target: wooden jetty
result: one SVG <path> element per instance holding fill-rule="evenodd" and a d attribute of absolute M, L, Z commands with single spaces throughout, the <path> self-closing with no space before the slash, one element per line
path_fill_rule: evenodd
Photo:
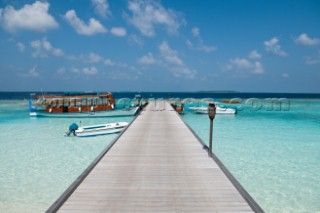
<path fill-rule="evenodd" d="M 151 102 L 121 135 L 96 160 L 46 212 L 74 213 L 85 212 L 123 212 L 127 213 L 142 212 L 240 212 L 264 212 L 224 167 L 220 162 L 208 157 L 207 150 L 203 148 L 199 140 L 168 103 L 164 102 Z"/>

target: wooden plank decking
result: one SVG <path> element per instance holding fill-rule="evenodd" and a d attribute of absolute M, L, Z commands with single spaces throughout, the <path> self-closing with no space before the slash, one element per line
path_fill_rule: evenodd
<path fill-rule="evenodd" d="M 58 211 L 67 213 L 90 212 L 191 212 L 254 212 L 217 164 L 211 159 L 201 145 L 198 140 L 168 103 L 163 102 L 156 105 L 152 103 L 144 110 L 88 175 L 71 195 L 63 204 Z"/>

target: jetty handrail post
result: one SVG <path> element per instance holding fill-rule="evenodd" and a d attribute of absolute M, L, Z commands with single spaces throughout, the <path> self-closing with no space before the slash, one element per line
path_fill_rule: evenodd
<path fill-rule="evenodd" d="M 208 156 L 211 157 L 212 157 L 213 153 L 212 155 L 212 140 L 213 124 L 213 120 L 215 117 L 216 112 L 216 108 L 215 103 L 209 103 L 208 110 L 208 114 L 210 121 L 210 132 L 209 145 Z"/>
<path fill-rule="evenodd" d="M 140 114 L 141 108 L 141 95 L 139 94 L 140 95 L 135 95 L 135 99 L 136 97 L 138 101 L 138 111 Z"/>

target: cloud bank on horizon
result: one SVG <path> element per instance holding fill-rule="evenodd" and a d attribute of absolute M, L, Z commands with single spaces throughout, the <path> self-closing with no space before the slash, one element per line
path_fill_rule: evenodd
<path fill-rule="evenodd" d="M 148 0 L 90 0 L 78 2 L 67 0 L 62 2 L 50 1 L 14 1 L 0 0 L 0 43 L 1 51 L 0 68 L 1 74 L 0 91 L 34 90 L 69 91 L 107 90 L 120 91 L 132 90 L 137 91 L 180 91 L 213 90 L 262 91 L 271 92 L 320 92 L 320 15 L 320 3 L 315 0 L 299 1 L 271 1 L 267 3 L 258 2 L 218 1 L 200 2 L 193 0 L 184 3 L 180 2 Z"/>

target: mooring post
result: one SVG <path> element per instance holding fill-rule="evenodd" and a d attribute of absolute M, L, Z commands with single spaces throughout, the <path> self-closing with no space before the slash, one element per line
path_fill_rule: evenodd
<path fill-rule="evenodd" d="M 210 132 L 209 145 L 208 156 L 211 157 L 212 157 L 212 140 L 213 124 L 213 120 L 215 117 L 216 111 L 216 107 L 214 103 L 209 103 L 208 110 L 208 114 L 210 121 Z"/>
<path fill-rule="evenodd" d="M 139 114 L 141 110 L 141 96 L 139 93 L 138 95 L 134 95 L 136 96 L 134 97 L 138 99 L 138 105 L 139 109 L 138 107 Z"/>

